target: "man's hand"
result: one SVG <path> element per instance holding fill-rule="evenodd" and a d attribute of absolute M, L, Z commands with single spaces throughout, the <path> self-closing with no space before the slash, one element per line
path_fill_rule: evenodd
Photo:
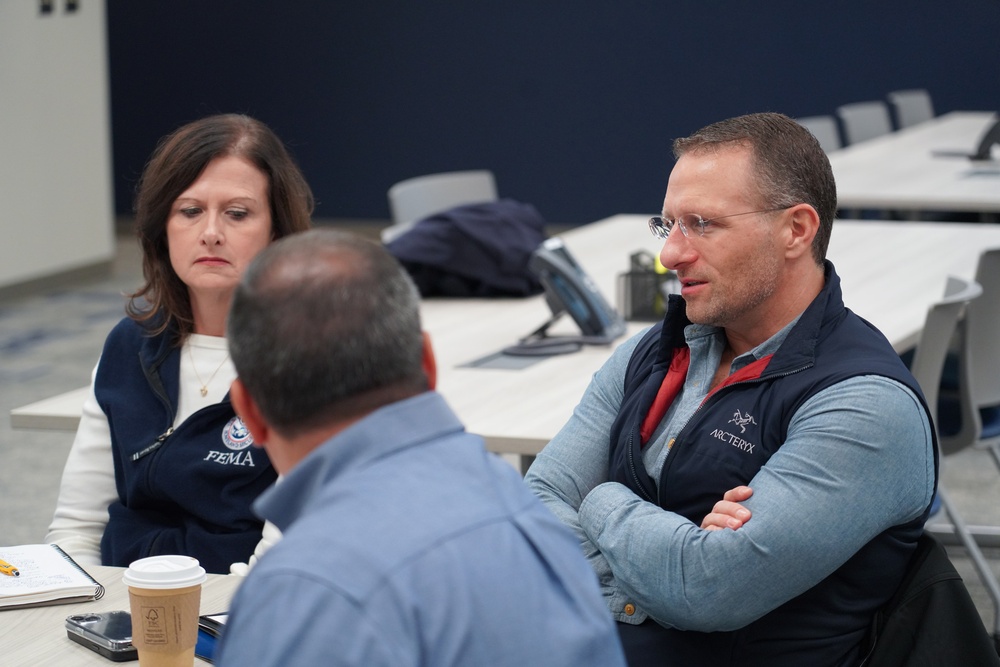
<path fill-rule="evenodd" d="M 753 492 L 749 486 L 738 486 L 726 492 L 722 500 L 715 504 L 712 512 L 705 516 L 701 525 L 702 529 L 713 530 L 720 530 L 725 528 L 738 529 L 751 518 L 751 512 L 739 504 L 749 498 Z"/>

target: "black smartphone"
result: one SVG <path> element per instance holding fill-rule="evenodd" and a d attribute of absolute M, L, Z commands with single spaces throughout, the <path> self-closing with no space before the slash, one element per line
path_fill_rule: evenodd
<path fill-rule="evenodd" d="M 137 651 L 132 644 L 132 629 L 130 613 L 126 611 L 104 612 L 73 615 L 66 618 L 66 630 L 69 638 L 115 662 L 138 660 Z"/>
<path fill-rule="evenodd" d="M 219 638 L 224 630 L 228 615 L 226 612 L 217 614 L 203 615 L 199 617 L 199 621 L 198 636 L 195 649 L 195 655 L 207 662 L 214 664 L 214 656 L 217 642 Z"/>

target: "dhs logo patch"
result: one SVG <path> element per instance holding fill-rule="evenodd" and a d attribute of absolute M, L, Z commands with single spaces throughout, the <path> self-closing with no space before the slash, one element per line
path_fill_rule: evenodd
<path fill-rule="evenodd" d="M 253 439 L 251 434 L 242 421 L 238 416 L 234 416 L 227 424 L 223 430 L 222 435 L 222 441 L 228 449 L 236 451 L 241 451 L 253 445 Z"/>

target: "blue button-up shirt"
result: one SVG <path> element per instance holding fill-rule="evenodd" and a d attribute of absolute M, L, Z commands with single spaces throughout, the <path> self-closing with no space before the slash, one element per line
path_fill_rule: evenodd
<path fill-rule="evenodd" d="M 468 434 L 438 393 L 428 392 L 376 411 L 326 442 L 297 465 L 286 478 L 258 500 L 255 508 L 284 532 L 283 539 L 263 556 L 237 593 L 220 649 L 219 665 L 315 665 L 416 666 L 624 666 L 624 660 L 612 618 L 603 604 L 594 574 L 580 553 L 576 540 L 527 489 L 514 468 L 485 451 L 481 438 Z"/>

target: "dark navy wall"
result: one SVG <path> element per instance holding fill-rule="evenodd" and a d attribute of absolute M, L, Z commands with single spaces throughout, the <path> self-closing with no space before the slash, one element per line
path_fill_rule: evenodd
<path fill-rule="evenodd" d="M 1000 0 L 844 0 L 834 3 L 728 0 L 685 2 L 610 0 L 352 0 L 108 0 L 116 209 L 128 213 L 135 181 L 158 138 L 183 123 L 209 113 L 236 111 L 252 114 L 269 124 L 290 146 L 318 197 L 317 217 L 389 218 L 385 190 L 396 181 L 422 173 L 488 167 L 496 173 L 501 195 L 532 203 L 552 222 L 577 224 L 620 212 L 656 212 L 672 164 L 670 141 L 709 122 L 745 112 L 771 110 L 799 116 L 833 112 L 838 104 L 876 98 L 895 88 L 924 87 L 931 91 L 937 110 L 1000 109 Z"/>

